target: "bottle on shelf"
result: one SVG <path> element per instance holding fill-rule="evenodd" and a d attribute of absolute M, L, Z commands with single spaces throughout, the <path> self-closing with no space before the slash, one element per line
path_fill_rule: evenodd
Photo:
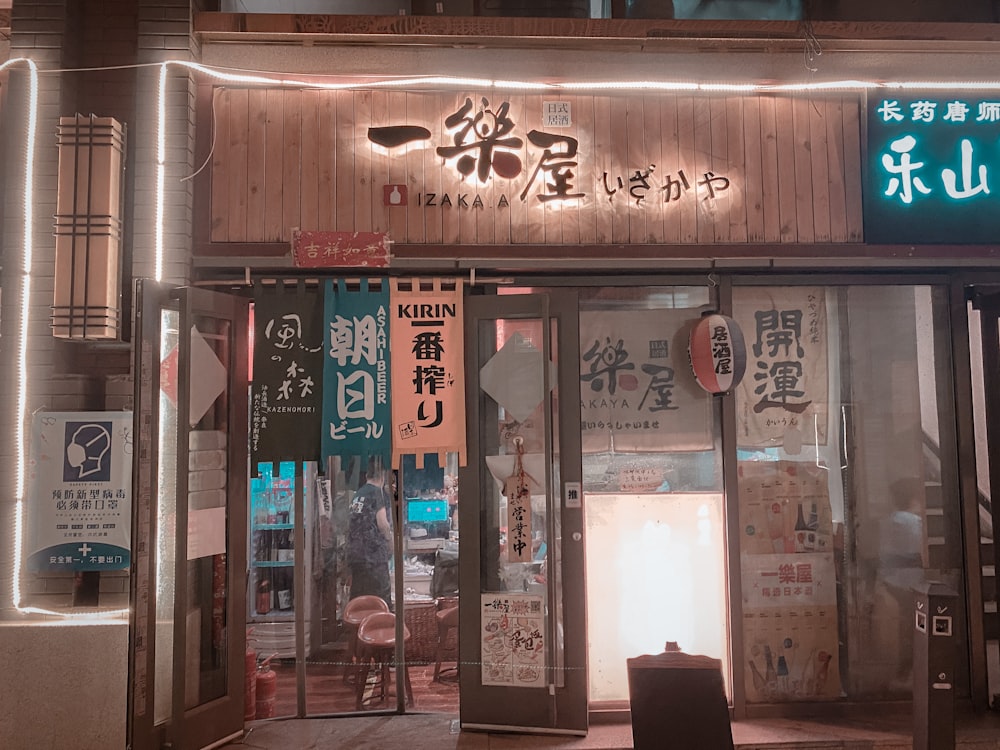
<path fill-rule="evenodd" d="M 294 572 L 292 568 L 281 568 L 275 572 L 278 580 L 277 601 L 278 609 L 286 611 L 292 609 L 293 597 L 293 593 L 292 589 L 294 577 Z"/>
<path fill-rule="evenodd" d="M 806 547 L 807 551 L 816 551 L 818 544 L 818 532 L 819 524 L 817 503 L 812 502 L 808 520 L 806 524 L 807 531 L 806 536 Z"/>
<path fill-rule="evenodd" d="M 818 508 L 817 503 L 813 502 L 810 509 L 809 518 L 807 522 L 807 528 L 814 531 L 818 531 L 819 526 L 818 515 Z"/>
<path fill-rule="evenodd" d="M 765 665 L 765 682 L 768 687 L 773 687 L 776 681 L 777 676 L 774 663 L 772 651 L 769 645 L 764 645 Z"/>
<path fill-rule="evenodd" d="M 793 532 L 794 540 L 794 551 L 797 553 L 808 551 L 808 542 L 809 530 L 805 521 L 802 503 L 798 503 L 797 517 Z"/>
<path fill-rule="evenodd" d="M 293 532 L 289 529 L 285 529 L 277 532 L 277 560 L 281 562 L 291 562 L 295 559 L 293 550 L 294 544 L 293 539 Z"/>
<path fill-rule="evenodd" d="M 285 611 L 292 609 L 294 577 L 294 570 L 291 564 L 293 560 L 293 538 L 291 529 L 280 529 L 275 532 L 276 536 L 277 560 L 284 565 L 275 570 L 277 590 L 276 596 L 278 609 Z"/>

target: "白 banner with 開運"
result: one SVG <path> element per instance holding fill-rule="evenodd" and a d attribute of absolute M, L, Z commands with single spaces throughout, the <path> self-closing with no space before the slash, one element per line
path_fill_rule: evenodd
<path fill-rule="evenodd" d="M 737 418 L 737 440 L 741 447 L 769 447 L 786 444 L 808 442 L 825 446 L 827 442 L 829 404 L 828 367 L 828 322 L 825 290 L 815 287 L 755 287 L 741 290 L 733 299 L 733 317 L 744 331 L 747 353 L 746 374 L 738 387 L 740 394 Z"/>
<path fill-rule="evenodd" d="M 448 452 L 458 453 L 459 465 L 466 465 L 464 357 L 462 289 L 460 281 L 450 282 L 454 288 L 447 289 L 440 278 L 428 280 L 391 280 L 391 332 L 393 397 L 392 402 L 392 465 L 398 468 L 403 454 L 415 455 L 417 468 L 423 468 L 423 454 L 436 453 L 442 466 Z"/>
<path fill-rule="evenodd" d="M 362 279 L 349 284 L 341 279 L 326 281 L 323 386 L 323 428 L 322 447 L 324 456 L 360 457 L 363 465 L 369 456 L 379 457 L 387 463 L 391 448 L 390 411 L 389 294 L 387 281 Z"/>

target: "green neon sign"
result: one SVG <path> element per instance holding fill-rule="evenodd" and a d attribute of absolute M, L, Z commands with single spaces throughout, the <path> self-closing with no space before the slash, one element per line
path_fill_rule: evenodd
<path fill-rule="evenodd" d="M 977 95 L 903 98 L 888 96 L 870 97 L 868 107 L 868 145 L 864 199 L 865 241 L 874 244 L 982 244 L 1000 241 L 1000 98 Z"/>

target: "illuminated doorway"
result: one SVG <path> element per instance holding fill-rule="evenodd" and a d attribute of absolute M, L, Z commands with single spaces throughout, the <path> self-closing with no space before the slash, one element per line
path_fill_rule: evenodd
<path fill-rule="evenodd" d="M 592 708 L 623 706 L 629 700 L 626 659 L 663 650 L 666 642 L 675 642 L 685 652 L 721 659 L 727 690 L 731 682 L 729 662 L 725 520 L 719 410 L 712 397 L 697 385 L 688 365 L 687 342 L 690 329 L 712 305 L 711 289 L 706 286 L 659 286 L 580 289 L 580 377 L 587 586 L 589 697 Z"/>

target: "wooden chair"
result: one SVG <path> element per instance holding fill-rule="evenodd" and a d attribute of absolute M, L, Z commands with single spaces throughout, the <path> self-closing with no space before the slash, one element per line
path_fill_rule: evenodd
<path fill-rule="evenodd" d="M 384 701 L 390 680 L 390 666 L 394 660 L 396 640 L 396 615 L 390 612 L 377 612 L 366 617 L 359 627 L 357 636 L 360 658 L 356 681 L 356 709 L 361 711 L 364 700 L 365 687 L 372 668 L 377 671 L 380 696 Z M 403 674 L 403 683 L 407 705 L 413 706 L 413 695 L 407 666 L 405 662 L 397 666 L 397 690 L 400 683 L 398 675 L 400 668 Z M 404 644 L 409 640 L 410 634 L 404 623 L 403 628 Z"/>
<path fill-rule="evenodd" d="M 441 671 L 442 657 L 449 634 L 454 629 L 457 634 L 458 622 L 458 616 L 459 610 L 458 606 L 453 606 L 438 611 L 435 615 L 438 631 L 437 635 L 436 658 L 433 681 L 437 682 L 441 681 Z M 457 674 L 458 669 L 458 659 L 456 656 L 456 665 L 454 669 Z"/>
<path fill-rule="evenodd" d="M 346 605 L 343 616 L 343 623 L 348 634 L 348 650 L 343 679 L 348 683 L 356 679 L 359 666 L 359 658 L 357 634 L 361 624 L 370 614 L 389 612 L 389 606 L 381 597 L 370 595 L 363 595 L 351 599 Z"/>

